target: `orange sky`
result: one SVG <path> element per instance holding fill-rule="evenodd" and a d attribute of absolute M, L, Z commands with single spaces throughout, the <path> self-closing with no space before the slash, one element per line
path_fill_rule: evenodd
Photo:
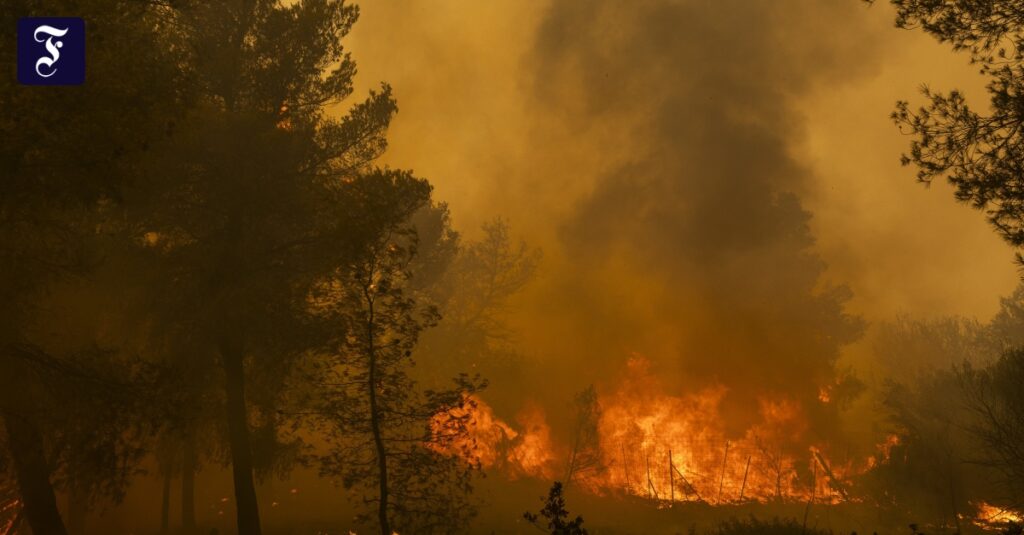
<path fill-rule="evenodd" d="M 965 61 L 922 33 L 894 29 L 891 9 L 882 2 L 872 7 L 850 0 L 853 22 L 841 31 L 827 28 L 836 21 L 814 20 L 815 14 L 793 15 L 793 31 L 813 33 L 801 46 L 814 46 L 815 39 L 830 39 L 848 61 L 849 73 L 816 82 L 800 96 L 798 124 L 787 146 L 794 159 L 810 169 L 814 179 L 793 188 L 812 215 L 811 226 L 820 256 L 828 265 L 827 278 L 853 289 L 849 309 L 871 320 L 890 318 L 899 312 L 917 315 L 966 314 L 986 319 L 1018 281 L 1010 250 L 995 237 L 978 212 L 955 203 L 945 183 L 926 188 L 914 182 L 912 169 L 899 167 L 898 158 L 908 143 L 887 118 L 896 99 L 914 99 L 922 82 L 937 89 L 960 88 L 975 102 L 983 102 L 983 81 Z M 469 233 L 493 214 L 504 215 L 527 240 L 544 248 L 548 263 L 559 263 L 557 228 L 579 199 L 592 191 L 595 177 L 629 157 L 629 149 L 606 124 L 564 120 L 538 104 L 533 88 L 542 72 L 535 63 L 537 33 L 549 7 L 544 1 L 370 0 L 361 3 L 362 16 L 348 42 L 359 65 L 360 91 L 386 80 L 393 85 L 401 109 L 391 131 L 388 164 L 410 168 L 434 182 L 438 198 L 450 203 L 456 226 Z M 714 43 L 708 43 L 707 54 L 716 54 Z M 806 68 L 815 69 L 813 53 Z M 563 28 L 570 35 L 580 28 Z"/>

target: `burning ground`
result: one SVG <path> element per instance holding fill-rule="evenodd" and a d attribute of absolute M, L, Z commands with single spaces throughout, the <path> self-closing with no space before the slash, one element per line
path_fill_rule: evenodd
<path fill-rule="evenodd" d="M 877 453 L 859 461 L 830 462 L 826 444 L 812 442 L 805 414 L 797 404 L 786 400 L 762 400 L 755 424 L 736 436 L 729 434 L 720 408 L 727 388 L 716 385 L 688 395 L 669 395 L 647 368 L 649 362 L 637 355 L 628 360 L 623 382 L 608 392 L 584 391 L 576 400 L 576 420 L 567 444 L 555 444 L 542 410 L 532 406 L 519 413 L 513 426 L 500 420 L 483 400 L 476 401 L 470 438 L 476 445 L 475 455 L 466 459 L 509 476 L 559 480 L 597 495 L 632 495 L 671 505 L 676 502 L 699 501 L 715 504 L 754 502 L 816 500 L 820 503 L 836 503 L 851 499 L 848 488 L 854 476 L 889 460 L 891 447 L 899 443 L 895 435 L 879 446 Z"/>

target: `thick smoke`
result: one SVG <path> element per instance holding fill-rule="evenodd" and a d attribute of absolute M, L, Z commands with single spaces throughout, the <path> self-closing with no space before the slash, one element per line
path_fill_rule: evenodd
<path fill-rule="evenodd" d="M 540 28 L 532 57 L 537 73 L 533 90 L 550 114 L 546 120 L 574 125 L 577 135 L 601 143 L 606 160 L 589 193 L 574 204 L 559 228 L 564 257 L 542 294 L 563 332 L 589 360 L 607 369 L 631 350 L 647 355 L 684 386 L 719 382 L 731 389 L 726 403 L 732 424 L 742 427 L 755 417 L 758 397 L 783 395 L 801 401 L 815 400 L 836 378 L 835 364 L 840 346 L 857 338 L 860 323 L 843 312 L 848 290 L 826 284 L 808 225 L 810 216 L 798 196 L 816 178 L 790 154 L 801 135 L 800 98 L 812 88 L 843 81 L 871 64 L 869 46 L 847 34 L 863 32 L 861 6 L 853 2 L 608 2 L 557 2 L 551 5 Z"/>
<path fill-rule="evenodd" d="M 945 190 L 925 192 L 896 163 L 905 141 L 885 119 L 895 99 L 910 96 L 923 79 L 959 87 L 962 76 L 950 73 L 948 51 L 913 32 L 897 32 L 887 5 L 809 1 L 463 2 L 456 0 L 416 3 L 381 0 L 365 4 L 352 47 L 360 66 L 360 83 L 372 88 L 381 79 L 393 83 L 401 109 L 390 135 L 389 164 L 413 167 L 436 186 L 435 196 L 450 203 L 456 227 L 470 240 L 482 221 L 505 216 L 514 233 L 545 251 L 539 277 L 513 307 L 514 344 L 528 357 L 523 380 L 492 376 L 489 399 L 535 399 L 554 421 L 572 395 L 590 383 L 614 385 L 632 352 L 647 356 L 658 376 L 681 393 L 716 382 L 729 386 L 730 419 L 740 428 L 756 416 L 756 397 L 781 394 L 818 408 L 819 389 L 835 380 L 838 349 L 856 336 L 858 324 L 843 313 L 854 308 L 872 322 L 901 312 L 979 310 L 1016 281 L 1011 266 L 998 278 L 986 274 L 1007 254 L 978 216 L 951 202 Z M 971 288 L 999 279 L 977 291 L 949 284 L 951 272 L 971 279 Z M 498 405 L 495 409 L 510 419 L 519 407 Z M 840 284 L 849 282 L 856 293 L 850 302 Z"/>

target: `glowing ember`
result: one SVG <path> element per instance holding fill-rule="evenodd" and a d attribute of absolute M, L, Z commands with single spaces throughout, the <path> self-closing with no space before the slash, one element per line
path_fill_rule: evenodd
<path fill-rule="evenodd" d="M 0 500 L 0 533 L 6 534 L 10 533 L 14 533 L 14 529 L 21 509 L 21 500 L 14 498 Z"/>

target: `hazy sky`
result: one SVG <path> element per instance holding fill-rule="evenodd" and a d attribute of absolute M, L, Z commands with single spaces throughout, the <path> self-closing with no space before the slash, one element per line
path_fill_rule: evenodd
<path fill-rule="evenodd" d="M 545 248 L 547 274 L 572 265 L 573 231 L 599 196 L 623 196 L 644 187 L 653 188 L 652 199 L 641 199 L 643 207 L 671 194 L 706 199 L 702 218 L 737 208 L 721 202 L 725 193 L 764 186 L 781 193 L 792 192 L 811 217 L 809 224 L 828 282 L 848 285 L 853 295 L 847 309 L 871 321 L 905 313 L 918 315 L 963 314 L 987 318 L 1018 281 L 1010 250 L 998 240 L 977 211 L 955 203 L 945 183 L 925 188 L 897 160 L 909 142 L 887 118 L 897 99 L 919 100 L 917 89 L 924 82 L 937 89 L 961 88 L 973 102 L 983 102 L 983 81 L 965 60 L 922 33 L 894 29 L 892 11 L 883 1 L 870 8 L 860 2 L 571 2 L 551 4 L 541 1 L 367 0 L 348 44 L 358 62 L 361 90 L 385 80 L 393 85 L 401 109 L 391 131 L 388 164 L 411 168 L 436 184 L 436 198 L 449 202 L 457 228 L 469 234 L 483 221 L 500 213 L 526 240 Z M 611 187 L 624 168 L 654 166 L 653 175 L 685 172 L 689 161 L 683 153 L 695 146 L 704 147 L 692 157 L 705 185 L 731 172 L 754 174 L 767 160 L 772 177 L 692 190 L 655 184 Z M 631 243 L 663 224 L 649 221 L 612 239 Z M 661 218 L 671 218 L 673 203 L 663 203 Z M 679 218 L 695 226 L 702 220 L 691 214 Z M 625 252 L 617 249 L 603 253 L 608 259 Z"/>

